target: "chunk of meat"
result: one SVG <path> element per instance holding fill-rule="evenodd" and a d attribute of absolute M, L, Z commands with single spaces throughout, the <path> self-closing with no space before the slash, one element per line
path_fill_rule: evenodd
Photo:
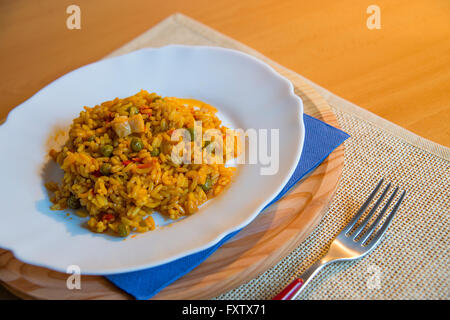
<path fill-rule="evenodd" d="M 141 114 L 137 114 L 133 116 L 128 120 L 131 130 L 134 133 L 140 133 L 145 131 L 145 126 L 143 118 Z"/>
<path fill-rule="evenodd" d="M 126 116 L 121 116 L 116 118 L 115 118 L 111 124 L 113 129 L 120 138 L 126 137 L 132 133 L 130 125 L 128 121 L 128 117 Z"/>

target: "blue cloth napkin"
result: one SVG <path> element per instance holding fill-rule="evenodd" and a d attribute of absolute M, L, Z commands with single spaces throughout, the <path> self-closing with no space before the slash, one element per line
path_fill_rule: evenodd
<path fill-rule="evenodd" d="M 229 234 L 216 244 L 209 248 L 194 254 L 179 259 L 163 265 L 139 271 L 106 276 L 107 279 L 126 292 L 138 299 L 149 299 L 165 287 L 189 272 L 200 264 L 224 243 L 240 231 L 239 230 Z M 346 133 L 308 115 L 304 115 L 304 120 L 306 135 L 301 158 L 296 168 L 294 173 L 284 188 L 266 207 L 279 199 L 292 187 L 307 174 L 316 168 L 329 154 L 350 136 Z"/>

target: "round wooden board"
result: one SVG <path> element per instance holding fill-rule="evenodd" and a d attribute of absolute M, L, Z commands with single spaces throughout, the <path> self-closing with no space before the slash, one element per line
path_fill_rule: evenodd
<path fill-rule="evenodd" d="M 199 266 L 158 293 L 153 299 L 208 299 L 228 291 L 256 277 L 274 265 L 287 255 L 305 239 L 320 222 L 336 189 L 344 163 L 344 148 L 342 144 L 317 168 L 287 193 L 284 197 L 261 213 L 255 220 L 215 252 Z M 21 298 L 28 299 L 132 299 L 132 297 L 116 287 L 102 276 L 82 276 L 82 290 L 67 290 L 66 283 L 68 275 L 32 265 L 25 264 L 14 258 L 11 252 L 0 249 L 0 282 L 11 292 Z M 277 71 L 292 81 L 295 87 L 295 91 L 303 100 L 305 113 L 322 120 L 335 127 L 340 127 L 328 104 L 316 91 L 293 72 L 272 64 Z"/>

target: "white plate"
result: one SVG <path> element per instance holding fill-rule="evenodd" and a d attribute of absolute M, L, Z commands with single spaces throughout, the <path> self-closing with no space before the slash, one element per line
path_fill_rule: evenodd
<path fill-rule="evenodd" d="M 83 274 L 111 274 L 138 270 L 162 264 L 207 248 L 216 243 L 226 235 L 247 225 L 284 187 L 299 161 L 304 139 L 303 110 L 302 102 L 294 93 L 292 84 L 264 63 L 250 56 L 233 50 L 211 47 L 199 47 L 174 45 L 155 49 L 144 49 L 122 56 L 104 60 L 82 67 L 54 81 L 11 112 L 5 124 L 0 127 L 0 168 L 1 176 L 0 247 L 11 250 L 17 258 L 27 263 L 65 272 L 70 265 L 79 265 Z M 60 169 L 48 159 L 49 138 L 57 128 L 67 130 L 73 118 L 77 117 L 83 106 L 92 106 L 106 100 L 133 95 L 141 89 L 167 96 L 199 99 L 217 107 L 228 126 L 233 128 L 280 129 L 280 165 L 277 175 L 260 175 L 261 164 L 251 165 L 239 165 L 236 175 L 228 189 L 220 196 L 211 200 L 192 216 L 162 228 L 124 240 L 106 235 L 93 233 L 80 225 L 86 220 L 71 215 L 71 219 L 62 211 L 52 211 L 44 183 L 60 176 Z"/>

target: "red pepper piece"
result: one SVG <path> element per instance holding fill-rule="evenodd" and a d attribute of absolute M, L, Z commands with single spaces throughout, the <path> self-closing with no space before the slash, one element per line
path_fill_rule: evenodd
<path fill-rule="evenodd" d="M 151 166 L 154 164 L 150 163 L 146 163 L 144 164 L 138 165 L 137 168 L 141 169 L 153 167 Z"/>
<path fill-rule="evenodd" d="M 113 221 L 115 219 L 114 215 L 110 214 L 105 214 L 102 216 L 102 220 L 107 221 Z"/>

